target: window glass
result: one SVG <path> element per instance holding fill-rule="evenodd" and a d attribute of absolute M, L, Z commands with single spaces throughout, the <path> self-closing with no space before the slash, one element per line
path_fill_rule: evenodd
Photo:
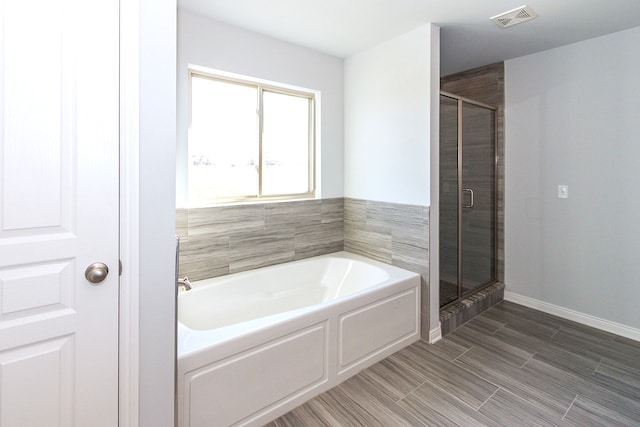
<path fill-rule="evenodd" d="M 266 91 L 263 93 L 262 166 L 262 192 L 266 195 L 303 193 L 307 191 L 309 186 L 310 161 L 309 142 L 311 125 L 310 120 L 310 102 L 307 98 Z"/>
<path fill-rule="evenodd" d="M 232 201 L 256 199 L 279 199 L 314 196 L 314 93 L 306 93 L 271 87 L 248 81 L 233 81 L 190 72 L 191 101 L 188 152 L 188 181 L 190 206 Z"/>

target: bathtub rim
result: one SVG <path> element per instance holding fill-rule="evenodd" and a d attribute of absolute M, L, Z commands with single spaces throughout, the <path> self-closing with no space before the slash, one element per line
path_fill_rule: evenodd
<path fill-rule="evenodd" d="M 195 287 L 208 286 L 217 279 L 231 276 L 240 277 L 286 264 L 296 264 L 315 259 L 336 257 L 341 258 L 352 259 L 370 264 L 389 272 L 389 277 L 384 281 L 339 298 L 300 308 L 222 327 L 217 329 L 203 330 L 192 329 L 177 320 L 177 362 L 193 357 L 198 358 L 198 353 L 205 353 L 210 354 L 212 350 L 225 348 L 230 351 L 220 351 L 220 357 L 224 357 L 227 353 L 231 354 L 237 343 L 244 343 L 246 339 L 256 340 L 267 332 L 284 329 L 290 321 L 309 319 L 313 324 L 313 318 L 324 318 L 324 312 L 328 309 L 336 312 L 352 306 L 357 299 L 362 303 L 371 303 L 387 297 L 404 289 L 409 289 L 415 286 L 413 282 L 416 278 L 420 281 L 420 274 L 373 259 L 346 251 L 336 252 L 275 265 L 193 282 Z"/>
<path fill-rule="evenodd" d="M 288 265 L 294 265 L 303 263 L 318 259 L 335 258 L 351 259 L 375 266 L 391 273 L 395 272 L 398 274 L 409 273 L 410 275 L 419 274 L 406 269 L 358 254 L 343 250 L 316 256 L 293 260 L 285 262 L 256 268 L 223 275 L 192 281 L 193 290 L 209 285 L 222 284 L 234 278 L 240 278 L 253 275 L 262 271 L 273 269 L 278 269 Z M 179 295 L 190 291 L 180 290 Z"/>

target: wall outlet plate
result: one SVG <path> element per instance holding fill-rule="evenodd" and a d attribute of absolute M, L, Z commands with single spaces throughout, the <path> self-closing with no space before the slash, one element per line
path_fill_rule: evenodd
<path fill-rule="evenodd" d="M 567 199 L 568 197 L 568 185 L 558 185 L 557 192 L 557 198 L 563 199 Z"/>

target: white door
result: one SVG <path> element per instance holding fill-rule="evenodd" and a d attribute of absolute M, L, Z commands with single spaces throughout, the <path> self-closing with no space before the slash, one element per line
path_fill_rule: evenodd
<path fill-rule="evenodd" d="M 0 0 L 0 423 L 1 427 L 74 426 L 82 427 L 116 426 L 118 421 L 118 174 L 119 102 L 118 1 L 46 0 Z M 85 277 L 85 268 L 95 262 L 102 262 L 110 268 L 106 280 L 93 285 Z"/>

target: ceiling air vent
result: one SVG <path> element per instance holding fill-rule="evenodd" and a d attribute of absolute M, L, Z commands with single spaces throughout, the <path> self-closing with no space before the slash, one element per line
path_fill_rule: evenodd
<path fill-rule="evenodd" d="M 501 28 L 505 28 L 509 27 L 528 21 L 537 17 L 537 15 L 531 7 L 525 5 L 504 13 L 494 16 L 490 18 L 497 26 Z"/>

